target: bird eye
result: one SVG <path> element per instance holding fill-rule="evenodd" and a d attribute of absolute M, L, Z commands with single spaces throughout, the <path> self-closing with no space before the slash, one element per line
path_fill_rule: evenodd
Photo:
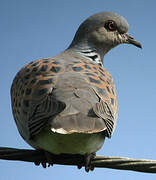
<path fill-rule="evenodd" d="M 117 26 L 115 22 L 113 21 L 108 21 L 107 23 L 106 21 L 105 28 L 108 29 L 109 31 L 113 31 L 117 30 Z"/>

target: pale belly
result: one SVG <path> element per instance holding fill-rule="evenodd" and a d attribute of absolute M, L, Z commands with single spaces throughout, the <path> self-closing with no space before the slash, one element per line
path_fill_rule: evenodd
<path fill-rule="evenodd" d="M 50 130 L 46 129 L 47 130 L 44 130 L 33 138 L 34 140 L 28 143 L 32 146 L 37 149 L 41 149 L 45 150 L 54 154 L 89 154 L 95 152 L 97 152 L 102 146 L 104 142 L 104 135 L 100 134 L 102 133 L 84 134 L 80 133 L 66 134 L 61 134 L 55 133 Z"/>

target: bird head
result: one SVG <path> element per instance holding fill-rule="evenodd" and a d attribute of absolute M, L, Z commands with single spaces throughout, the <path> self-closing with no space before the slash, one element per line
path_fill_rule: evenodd
<path fill-rule="evenodd" d="M 84 21 L 80 26 L 77 31 L 73 41 L 71 45 L 74 46 L 82 45 L 85 46 L 85 45 L 90 46 L 97 50 L 98 52 L 104 56 L 109 50 L 115 47 L 120 44 L 124 44 L 123 43 L 135 45 L 137 47 L 142 48 L 141 44 L 134 38 L 128 34 L 129 25 L 125 18 L 115 13 L 109 12 L 100 12 L 102 13 L 95 14 Z"/>

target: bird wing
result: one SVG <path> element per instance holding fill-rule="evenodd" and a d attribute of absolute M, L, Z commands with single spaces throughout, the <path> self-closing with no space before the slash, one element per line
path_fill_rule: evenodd
<path fill-rule="evenodd" d="M 50 101 L 50 96 L 54 87 L 55 87 L 58 76 L 64 72 L 64 67 L 61 63 L 50 58 L 47 58 L 34 61 L 25 66 L 18 72 L 13 81 L 11 89 L 11 95 L 13 115 L 19 131 L 21 135 L 25 140 L 28 139 L 38 132 L 47 125 L 47 123 L 50 117 L 58 113 L 64 108 L 63 103 L 61 103 L 56 100 Z M 50 109 L 46 109 L 49 107 Z"/>
<path fill-rule="evenodd" d="M 45 127 L 49 125 L 52 131 L 63 134 L 68 134 L 76 132 L 81 133 L 95 133 L 105 131 L 107 136 L 110 137 L 115 126 L 117 109 L 116 108 L 117 104 L 116 100 L 116 96 L 114 88 L 114 84 L 110 75 L 107 71 L 97 65 L 82 61 L 75 63 L 75 62 L 68 64 L 61 61 L 48 58 L 50 59 L 41 59 L 28 64 L 17 74 L 13 82 L 11 90 L 13 114 L 20 133 L 24 139 L 29 139 L 39 132 Z"/>

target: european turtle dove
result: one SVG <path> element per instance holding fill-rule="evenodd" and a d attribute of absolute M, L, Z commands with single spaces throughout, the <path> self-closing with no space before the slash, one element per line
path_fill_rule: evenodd
<path fill-rule="evenodd" d="M 103 59 L 105 54 L 110 50 L 118 45 L 123 43 L 132 44 L 140 48 L 141 48 L 141 44 L 132 37 L 127 34 L 129 27 L 127 22 L 124 18 L 117 14 L 109 12 L 101 12 L 90 17 L 81 24 L 70 46 L 65 51 L 54 57 L 40 59 L 32 62 L 22 68 L 17 74 L 13 81 L 11 89 L 11 95 L 13 115 L 20 134 L 26 142 L 36 149 L 41 149 L 54 154 L 80 154 L 85 156 L 85 170 L 88 171 L 93 169 L 90 164 L 90 162 L 94 155 L 102 146 L 106 137 L 110 138 L 115 128 L 118 108 L 116 94 L 113 80 L 111 75 L 103 66 Z"/>

